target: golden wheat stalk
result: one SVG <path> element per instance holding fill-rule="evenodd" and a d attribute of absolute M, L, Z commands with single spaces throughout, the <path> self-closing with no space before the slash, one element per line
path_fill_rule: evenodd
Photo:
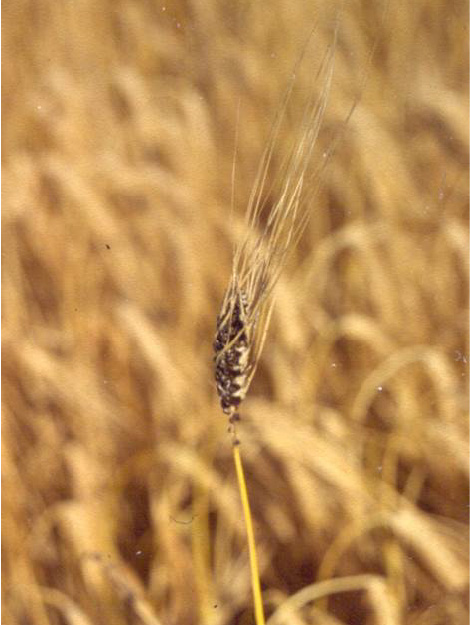
<path fill-rule="evenodd" d="M 337 36 L 337 26 L 332 44 L 327 49 L 321 62 L 315 82 L 320 84 L 320 97 L 315 97 L 312 89 L 304 108 L 299 127 L 299 134 L 292 148 L 276 173 L 279 181 L 275 202 L 268 211 L 266 203 L 266 185 L 270 175 L 273 155 L 296 78 L 295 70 L 271 129 L 271 133 L 261 160 L 246 212 L 246 234 L 234 252 L 232 271 L 218 317 L 215 341 L 215 377 L 222 410 L 229 416 L 234 445 L 233 452 L 247 532 L 256 624 L 264 625 L 264 615 L 253 527 L 246 484 L 236 431 L 236 423 L 239 419 L 238 409 L 247 393 L 256 370 L 265 340 L 273 306 L 273 291 L 287 258 L 307 225 L 309 214 L 308 207 L 313 199 L 319 176 L 326 165 L 327 157 L 312 172 L 311 165 L 312 157 L 324 114 L 331 85 Z"/>

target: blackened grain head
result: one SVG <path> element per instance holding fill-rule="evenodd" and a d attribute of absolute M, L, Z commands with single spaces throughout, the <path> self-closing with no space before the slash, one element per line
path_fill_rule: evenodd
<path fill-rule="evenodd" d="M 217 331 L 214 343 L 215 359 L 215 379 L 222 409 L 225 413 L 231 415 L 237 408 L 245 396 L 249 369 L 249 327 L 247 319 L 248 303 L 244 292 L 234 291 L 232 296 L 228 298 L 217 320 Z"/>

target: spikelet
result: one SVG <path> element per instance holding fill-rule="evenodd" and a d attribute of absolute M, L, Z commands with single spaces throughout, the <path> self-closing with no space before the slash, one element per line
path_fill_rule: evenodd
<path fill-rule="evenodd" d="M 234 252 L 232 273 L 217 321 L 216 337 L 214 342 L 216 383 L 222 409 L 229 416 L 231 422 L 238 420 L 238 407 L 246 395 L 256 370 L 266 335 L 273 304 L 273 290 L 288 257 L 308 223 L 309 209 L 320 185 L 320 180 L 334 146 L 313 166 L 312 157 L 324 114 L 331 85 L 337 36 L 337 25 L 332 44 L 327 48 L 314 81 L 319 87 L 319 96 L 312 89 L 304 107 L 298 128 L 298 134 L 292 148 L 280 167 L 273 173 L 273 156 L 296 79 L 296 72 L 304 53 L 299 58 L 271 129 L 249 200 L 245 218 L 245 235 Z M 268 208 L 266 200 L 266 183 L 275 175 L 274 203 Z"/>

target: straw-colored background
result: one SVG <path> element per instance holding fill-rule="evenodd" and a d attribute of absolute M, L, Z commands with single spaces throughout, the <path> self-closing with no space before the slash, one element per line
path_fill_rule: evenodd
<path fill-rule="evenodd" d="M 334 15 L 330 3 L 284 0 L 250 2 L 110 0 L 10 0 L 4 3 L 4 170 L 3 255 L 4 272 L 3 571 L 3 621 L 4 625 L 250 624 L 252 617 L 248 556 L 226 422 L 216 399 L 211 362 L 215 320 L 230 270 L 230 256 L 269 127 L 294 64 L 316 19 L 319 25 L 297 81 L 292 107 L 274 156 L 280 162 L 295 132 L 296 108 L 306 93 L 316 60 L 332 39 Z M 454 625 L 467 622 L 467 369 L 466 317 L 467 249 L 467 3 L 462 0 L 392 2 L 359 106 L 325 176 L 323 190 L 312 206 L 308 231 L 279 284 L 272 324 L 256 380 L 244 405 L 240 435 L 254 513 L 266 608 L 272 624 Z M 360 90 L 369 52 L 381 27 L 384 5 L 366 0 L 344 3 L 331 96 L 318 158 Z M 234 215 L 230 218 L 231 175 L 239 102 L 240 108 Z M 294 612 L 275 610 L 301 590 Z"/>

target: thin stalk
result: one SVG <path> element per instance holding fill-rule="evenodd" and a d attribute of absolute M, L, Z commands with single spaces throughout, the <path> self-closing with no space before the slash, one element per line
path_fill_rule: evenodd
<path fill-rule="evenodd" d="M 251 576 L 256 625 L 265 625 L 265 621 L 259 575 L 258 563 L 256 549 L 250 506 L 242 462 L 238 443 L 233 445 L 233 454 L 237 475 L 239 488 L 242 504 L 246 527 L 250 561 Z"/>

